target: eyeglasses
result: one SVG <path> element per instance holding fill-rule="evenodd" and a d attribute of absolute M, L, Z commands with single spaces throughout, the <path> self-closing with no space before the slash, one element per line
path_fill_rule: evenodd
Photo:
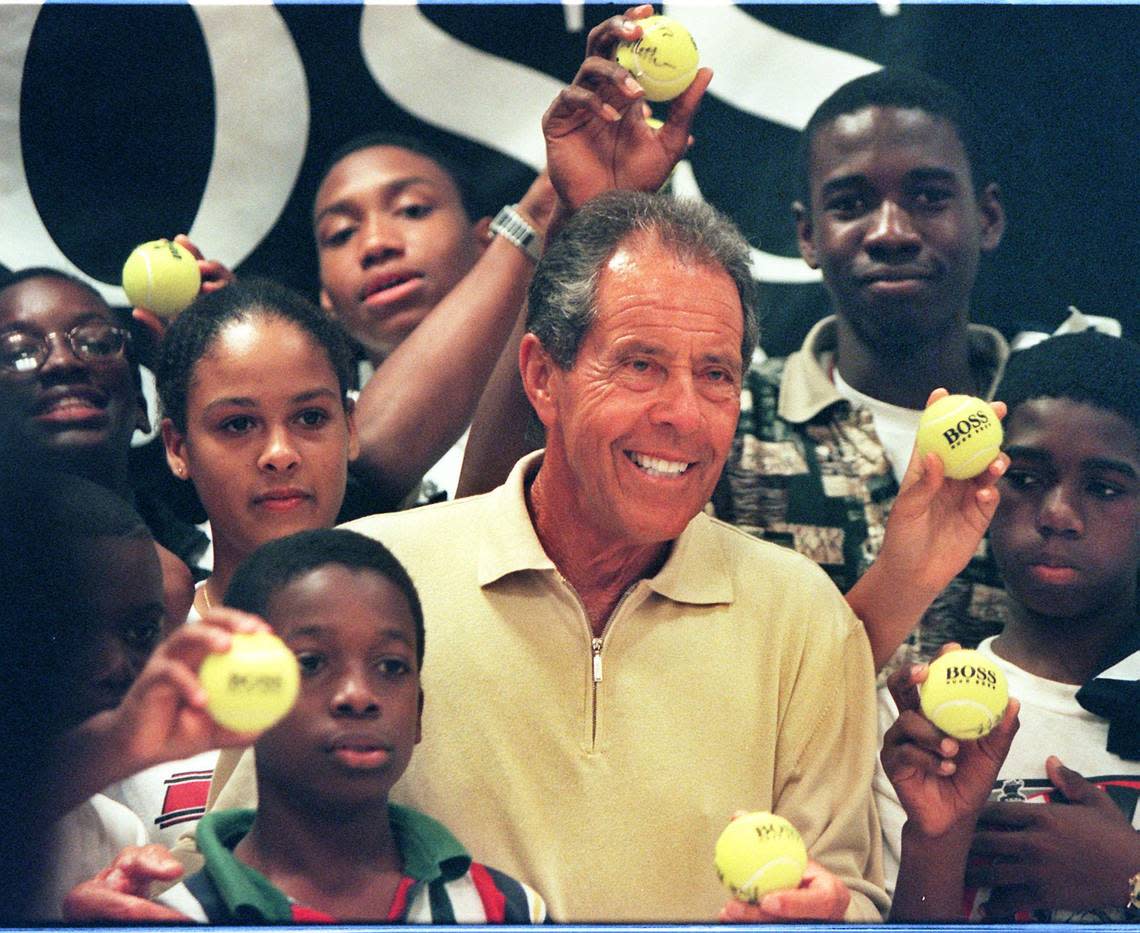
<path fill-rule="evenodd" d="M 105 322 L 98 321 L 81 323 L 66 331 L 49 333 L 42 336 L 19 330 L 11 330 L 0 334 L 0 371 L 24 375 L 36 372 L 46 363 L 51 353 L 51 337 L 58 335 L 64 338 L 76 358 L 87 363 L 102 364 L 122 357 L 128 342 L 128 333 L 123 329 Z"/>

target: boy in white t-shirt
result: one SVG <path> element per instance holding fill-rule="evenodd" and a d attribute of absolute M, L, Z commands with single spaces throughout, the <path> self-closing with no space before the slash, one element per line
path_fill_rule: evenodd
<path fill-rule="evenodd" d="M 1140 562 L 1140 348 L 1131 342 L 1091 332 L 1051 339 L 1013 356 L 998 395 L 1008 403 L 1005 450 L 1012 462 L 1000 485 L 1002 499 L 990 529 L 992 550 L 1013 602 L 1012 618 L 1001 633 L 978 647 L 1004 670 L 1015 698 L 1003 723 L 983 740 L 958 742 L 936 729 L 918 710 L 917 684 L 926 678 L 924 664 L 899 670 L 880 697 L 884 745 L 876 789 L 884 834 L 889 886 L 897 875 L 892 919 L 911 921 L 959 919 L 1108 922 L 1140 918 L 1140 644 L 1136 582 Z"/>

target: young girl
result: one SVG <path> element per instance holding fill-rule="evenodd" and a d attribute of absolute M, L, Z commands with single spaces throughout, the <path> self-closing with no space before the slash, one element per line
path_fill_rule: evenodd
<path fill-rule="evenodd" d="M 333 526 L 345 494 L 348 463 L 358 452 L 351 402 L 347 398 L 352 362 L 349 348 L 341 328 L 296 293 L 270 282 L 247 278 L 199 298 L 171 326 L 164 340 L 156 373 L 164 414 L 162 430 L 169 465 L 176 477 L 193 482 L 210 521 L 214 550 L 213 573 L 198 585 L 189 619 L 192 623 L 220 604 L 235 568 L 262 543 L 294 532 Z M 216 751 L 136 775 L 108 792 L 144 818 L 153 840 L 172 845 L 203 814 Z"/>

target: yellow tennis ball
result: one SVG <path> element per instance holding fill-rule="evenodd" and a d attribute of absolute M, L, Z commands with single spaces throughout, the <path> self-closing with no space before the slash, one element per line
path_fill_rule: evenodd
<path fill-rule="evenodd" d="M 801 836 L 793 825 L 784 818 L 768 812 L 758 811 L 738 817 L 728 824 L 715 844 L 714 864 L 719 878 L 737 900 L 755 902 L 770 892 L 798 887 L 807 865 L 807 852 Z"/>
<path fill-rule="evenodd" d="M 942 731 L 957 739 L 976 739 L 985 736 L 1000 722 L 1008 702 L 1007 681 L 1001 669 L 979 652 L 971 649 L 959 649 L 942 655 L 930 663 L 928 677 L 919 689 L 922 713 Z"/>
<path fill-rule="evenodd" d="M 183 310 L 198 294 L 201 282 L 197 261 L 191 253 L 173 241 L 162 239 L 141 244 L 132 251 L 122 269 L 122 284 L 131 306 L 148 309 L 158 316 L 172 316 Z"/>
<path fill-rule="evenodd" d="M 637 21 L 643 31 L 642 37 L 632 42 L 620 42 L 616 50 L 616 59 L 643 87 L 647 99 L 655 102 L 668 101 L 683 93 L 693 81 L 699 66 L 699 56 L 696 44 L 688 30 L 674 19 L 660 15 L 653 15 Z"/>
<path fill-rule="evenodd" d="M 248 634 L 233 634 L 231 649 L 225 653 L 212 653 L 205 658 L 199 670 L 199 679 L 208 696 L 207 708 L 210 714 L 220 725 L 237 732 L 248 732 L 266 729 L 284 717 L 294 705 L 299 689 L 299 669 L 295 656 L 278 637 L 267 631 Z"/>
<path fill-rule="evenodd" d="M 949 395 L 928 406 L 921 415 L 917 437 L 917 452 L 923 456 L 930 451 L 936 453 L 943 463 L 946 476 L 955 479 L 967 479 L 981 474 L 1000 452 L 1003 434 L 1000 422 L 990 405 L 981 399 L 965 395 Z"/>

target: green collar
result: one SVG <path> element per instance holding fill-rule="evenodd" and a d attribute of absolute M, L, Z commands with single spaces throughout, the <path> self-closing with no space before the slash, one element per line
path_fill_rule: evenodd
<path fill-rule="evenodd" d="M 198 847 L 205 860 L 205 871 L 222 899 L 230 916 L 237 920 L 260 920 L 274 922 L 292 922 L 292 908 L 288 898 L 259 872 L 234 857 L 233 849 L 250 830 L 256 813 L 252 808 L 211 812 L 202 818 L 196 830 Z M 410 808 L 389 804 L 389 818 L 404 865 L 404 873 L 418 883 L 429 883 L 439 878 L 446 882 L 460 878 L 467 872 L 472 860 L 458 841 L 442 824 Z"/>

